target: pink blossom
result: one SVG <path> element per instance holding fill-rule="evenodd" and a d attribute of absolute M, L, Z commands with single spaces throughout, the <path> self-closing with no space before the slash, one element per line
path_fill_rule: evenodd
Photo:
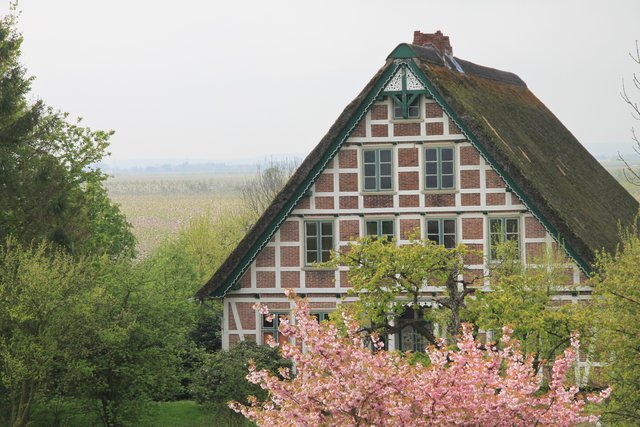
<path fill-rule="evenodd" d="M 505 426 L 554 425 L 564 426 L 597 421 L 596 417 L 583 414 L 586 401 L 598 403 L 608 395 L 609 389 L 597 395 L 579 397 L 577 387 L 566 386 L 566 374 L 576 358 L 578 343 L 575 336 L 571 346 L 554 362 L 548 392 L 540 395 L 541 378 L 534 373 L 532 358 L 523 356 L 518 341 L 512 340 L 510 327 L 503 330 L 502 347 L 484 346 L 474 340 L 471 327 L 465 324 L 455 350 L 441 345 L 426 349 L 432 363 L 427 367 L 420 364 L 410 365 L 402 355 L 383 351 L 372 351 L 357 333 L 358 325 L 346 316 L 347 336 L 342 336 L 333 324 L 319 323 L 309 313 L 309 304 L 304 300 L 296 300 L 295 323 L 282 321 L 279 331 L 297 344 L 281 344 L 282 355 L 295 362 L 296 375 L 282 371 L 283 379 L 251 366 L 247 378 L 270 392 L 267 402 L 250 401 L 249 407 L 231 402 L 231 407 L 262 426 L 312 426 L 321 425 L 344 426 L 366 425 L 385 426 L 482 425 Z M 374 347 L 379 348 L 379 340 L 374 337 Z M 301 341 L 307 351 L 302 351 Z"/>

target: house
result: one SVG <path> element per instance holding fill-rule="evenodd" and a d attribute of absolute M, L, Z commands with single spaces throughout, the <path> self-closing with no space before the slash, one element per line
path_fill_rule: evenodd
<path fill-rule="evenodd" d="M 291 307 L 282 290 L 289 287 L 306 296 L 319 317 L 334 309 L 349 288 L 345 269 L 328 270 L 312 266 L 314 262 L 327 260 L 331 250 L 339 249 L 359 236 L 370 234 L 395 236 L 399 244 L 406 243 L 413 232 L 447 246 L 462 243 L 485 254 L 466 267 L 482 275 L 492 257 L 492 236 L 517 241 L 522 259 L 529 259 L 550 245 L 559 245 L 567 253 L 569 281 L 577 285 L 571 292 L 560 292 L 555 298 L 573 302 L 590 296 L 590 287 L 583 285 L 597 250 L 614 250 L 618 242 L 618 224 L 630 225 L 638 211 L 638 203 L 603 168 L 515 74 L 481 66 L 453 56 L 449 38 L 440 32 L 426 34 L 416 31 L 412 44 L 399 44 L 355 100 L 350 103 L 251 230 L 212 277 L 196 294 L 199 299 L 224 298 L 223 345 L 226 349 L 243 339 L 262 343 L 268 334 L 277 338 L 277 319 L 269 323 L 251 307 L 257 300 L 269 306 L 273 313 L 287 313 Z M 402 340 L 392 339 L 389 347 L 402 347 Z M 426 298 L 438 289 L 427 289 Z"/>

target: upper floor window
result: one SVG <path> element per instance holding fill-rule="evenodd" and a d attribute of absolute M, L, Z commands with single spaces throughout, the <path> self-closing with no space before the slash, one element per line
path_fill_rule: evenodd
<path fill-rule="evenodd" d="M 373 236 L 384 237 L 389 240 L 393 239 L 394 235 L 394 220 L 369 220 L 365 221 L 365 231 L 367 236 Z"/>
<path fill-rule="evenodd" d="M 453 249 L 456 245 L 456 219 L 428 219 L 426 222 L 426 235 L 427 239 L 434 242 L 439 245 L 443 245 L 446 249 Z"/>
<path fill-rule="evenodd" d="M 409 119 L 420 118 L 420 95 L 403 92 L 404 93 L 391 95 L 393 102 L 393 119 Z"/>
<path fill-rule="evenodd" d="M 519 218 L 490 218 L 489 221 L 490 245 L 490 260 L 498 260 L 497 248 L 499 244 L 509 241 L 515 241 L 519 252 L 520 245 L 519 240 Z"/>
<path fill-rule="evenodd" d="M 310 265 L 314 263 L 326 262 L 330 260 L 331 249 L 333 250 L 333 221 L 305 221 L 304 225 L 305 235 L 305 265 Z"/>
<path fill-rule="evenodd" d="M 392 149 L 380 149 L 369 149 L 363 150 L 364 184 L 364 191 L 381 191 L 392 190 L 393 185 L 392 174 Z"/>
<path fill-rule="evenodd" d="M 451 189 L 455 189 L 455 181 L 454 166 L 455 160 L 453 147 L 435 147 L 425 149 L 425 189 L 430 190 Z"/>

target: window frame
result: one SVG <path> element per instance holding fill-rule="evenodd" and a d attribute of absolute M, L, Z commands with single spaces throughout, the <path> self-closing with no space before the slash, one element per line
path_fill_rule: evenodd
<path fill-rule="evenodd" d="M 322 258 L 322 252 L 326 252 L 327 250 L 323 248 L 322 243 L 322 237 L 326 237 L 327 235 L 322 234 L 322 224 L 331 224 L 331 245 L 328 250 L 330 252 L 335 250 L 335 232 L 334 221 L 331 219 L 317 219 L 312 220 L 303 220 L 304 254 L 304 267 L 311 267 L 315 264 L 326 262 L 330 259 L 323 261 Z M 316 232 L 314 237 L 316 238 L 316 247 L 315 251 L 317 255 L 316 261 L 310 262 L 308 260 L 308 255 L 309 249 L 307 243 L 308 238 L 310 237 L 307 233 L 307 224 L 316 224 Z"/>
<path fill-rule="evenodd" d="M 267 334 L 271 334 L 275 342 L 281 344 L 284 342 L 288 342 L 288 338 L 281 342 L 280 339 L 285 337 L 279 335 L 279 329 L 278 331 L 281 316 L 285 316 L 291 320 L 291 316 L 290 312 L 280 311 L 275 311 L 277 312 L 272 312 L 267 315 L 265 314 L 261 315 L 260 334 L 261 339 L 263 345 L 267 343 L 265 336 Z M 273 314 L 272 326 L 265 326 L 266 317 Z"/>
<path fill-rule="evenodd" d="M 368 237 L 374 237 L 372 236 L 388 238 L 389 240 L 393 240 L 396 236 L 396 226 L 394 218 L 364 218 L 364 235 Z M 392 234 L 381 234 L 382 228 L 382 222 L 390 222 L 392 226 Z M 376 223 L 376 226 L 378 233 L 374 234 L 368 234 L 368 223 Z"/>
<path fill-rule="evenodd" d="M 457 190 L 458 181 L 457 176 L 457 158 L 455 145 L 444 145 L 430 146 L 424 146 L 423 153 L 423 159 L 422 163 L 423 167 L 423 185 L 425 191 L 453 191 Z M 452 164 L 452 170 L 450 174 L 443 174 L 442 167 L 443 162 L 449 162 L 449 160 L 443 161 L 442 158 L 442 150 L 451 150 L 452 158 L 450 161 Z M 434 161 L 429 161 L 427 155 L 428 150 L 436 150 L 437 156 L 435 161 L 436 167 L 436 174 L 427 174 L 427 163 L 434 163 Z M 448 176 L 451 175 L 452 181 L 451 187 L 443 187 L 442 182 L 444 176 Z M 436 187 L 428 187 L 428 177 L 435 176 L 437 184 Z"/>
<path fill-rule="evenodd" d="M 487 254 L 489 262 L 496 262 L 501 260 L 493 255 L 494 251 L 493 246 L 493 235 L 498 233 L 492 233 L 492 221 L 501 220 L 502 233 L 501 231 L 501 242 L 514 239 L 507 239 L 509 234 L 517 236 L 516 240 L 517 244 L 517 252 L 518 258 L 522 258 L 522 229 L 521 218 L 518 216 L 509 215 L 505 216 L 493 216 L 487 218 L 487 229 L 488 249 Z M 507 230 L 507 221 L 515 219 L 517 226 L 517 233 L 509 233 Z"/>
<path fill-rule="evenodd" d="M 438 221 L 438 240 L 436 244 L 443 246 L 447 249 L 451 249 L 455 248 L 458 244 L 458 221 L 456 217 L 427 217 L 425 220 L 425 239 L 433 241 L 429 237 L 429 221 Z M 444 221 L 452 221 L 454 225 L 454 230 L 453 234 L 444 232 Z M 452 234 L 454 237 L 454 245 L 450 248 L 445 245 L 445 236 L 451 236 Z"/>
<path fill-rule="evenodd" d="M 377 146 L 379 147 L 370 147 L 362 148 L 361 152 L 362 162 L 361 161 L 362 166 L 361 170 L 362 176 L 361 183 L 362 192 L 370 193 L 393 192 L 395 184 L 394 151 L 394 147 L 382 146 L 384 147 Z M 389 188 L 381 188 L 381 180 L 383 177 L 381 174 L 381 170 L 380 151 L 388 151 L 390 155 L 389 162 L 383 162 L 384 164 L 389 163 L 390 165 L 390 171 L 389 175 L 384 175 L 384 178 L 389 177 L 390 180 L 390 184 Z M 372 164 L 371 162 L 365 162 L 366 152 L 374 152 L 374 162 L 375 172 L 373 176 L 375 180 L 375 188 L 367 188 L 367 179 L 372 177 L 366 175 L 366 166 Z"/>

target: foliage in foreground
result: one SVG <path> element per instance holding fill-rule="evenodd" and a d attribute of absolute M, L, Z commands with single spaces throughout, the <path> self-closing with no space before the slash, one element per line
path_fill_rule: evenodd
<path fill-rule="evenodd" d="M 542 379 L 536 375 L 532 365 L 532 358 L 523 356 L 518 343 L 510 337 L 511 331 L 506 327 L 499 347 L 484 347 L 473 339 L 469 325 L 465 326 L 457 343 L 458 351 L 447 349 L 443 343 L 428 349 L 431 366 L 411 365 L 399 354 L 370 350 L 359 335 L 357 323 L 350 319 L 344 319 L 348 329 L 347 337 L 342 336 L 333 324 L 320 324 L 311 316 L 308 302 L 298 299 L 295 315 L 296 325 L 283 320 L 279 332 L 296 340 L 296 344 L 282 344 L 282 354 L 296 364 L 296 374 L 294 378 L 288 369 L 280 369 L 283 379 L 267 371 L 251 367 L 248 378 L 270 393 L 267 402 L 258 402 L 256 398 L 248 405 L 232 402 L 231 407 L 262 426 L 317 425 L 349 426 L 354 425 L 409 425 L 416 426 L 465 424 L 482 425 L 572 425 L 582 422 L 594 422 L 596 417 L 583 414 L 587 401 L 597 403 L 607 396 L 608 390 L 596 396 L 580 397 L 576 386 L 565 387 L 567 372 L 576 358 L 578 343 L 576 339 L 554 363 L 548 391 L 543 393 L 540 389 Z M 381 343 L 374 339 L 374 347 L 380 347 Z"/>
<path fill-rule="evenodd" d="M 640 261 L 640 237 L 638 228 L 634 227 L 623 236 L 623 243 L 616 255 L 600 254 L 597 264 L 598 272 L 593 281 L 595 288 L 591 309 L 594 316 L 597 333 L 595 342 L 598 348 L 601 360 L 607 364 L 603 367 L 604 381 L 613 388 L 613 392 L 604 412 L 604 419 L 618 425 L 636 425 L 640 423 Z"/>
<path fill-rule="evenodd" d="M 579 331 L 584 340 L 590 330 L 582 304 L 569 304 L 560 306 L 551 299 L 559 289 L 571 289 L 572 276 L 567 274 L 568 259 L 560 253 L 549 249 L 539 257 L 530 260 L 525 266 L 518 254 L 518 247 L 511 242 L 497 245 L 498 258 L 502 261 L 491 265 L 490 290 L 480 289 L 474 293 L 475 298 L 468 301 L 469 315 L 475 325 L 485 330 L 499 330 L 504 325 L 513 325 L 513 338 L 518 339 L 524 352 L 533 355 L 535 368 L 541 367 L 544 360 L 551 360 L 569 344 L 572 332 Z"/>
<path fill-rule="evenodd" d="M 145 402 L 174 396 L 180 390 L 182 374 L 181 356 L 186 348 L 187 335 L 193 322 L 193 305 L 188 302 L 186 293 L 171 281 L 150 280 L 147 272 L 125 260 L 113 260 L 106 256 L 77 259 L 50 244 L 28 247 L 9 240 L 0 250 L 0 389 L 0 416 L 6 410 L 9 420 L 0 420 L 16 427 L 27 426 L 33 404 L 71 397 L 81 404 L 84 412 L 94 413 L 105 427 L 119 426 L 138 417 Z"/>
<path fill-rule="evenodd" d="M 238 418 L 231 416 L 236 414 L 228 409 L 227 402 L 233 400 L 248 404 L 248 396 L 254 395 L 263 401 L 267 396 L 267 392 L 263 390 L 257 385 L 250 382 L 246 378 L 248 367 L 251 361 L 257 369 L 263 369 L 273 374 L 277 374 L 280 368 L 291 367 L 291 362 L 282 358 L 278 349 L 259 345 L 251 341 L 243 341 L 228 351 L 221 351 L 211 354 L 207 354 L 191 386 L 192 393 L 197 402 L 208 406 L 216 410 L 220 413 L 227 413 L 229 419 Z"/>
<path fill-rule="evenodd" d="M 431 343 L 436 343 L 436 338 L 431 326 L 436 319 L 446 327 L 449 337 L 455 337 L 460 325 L 462 312 L 466 305 L 467 296 L 471 294 L 470 282 L 458 279 L 464 276 L 463 259 L 475 255 L 462 245 L 452 249 L 448 249 L 429 240 L 411 240 L 410 244 L 398 245 L 378 237 L 363 237 L 354 242 L 350 242 L 346 250 L 334 253 L 330 264 L 334 266 L 342 265 L 350 267 L 347 273 L 350 285 L 349 295 L 358 297 L 357 301 L 341 307 L 352 311 L 362 324 L 370 323 L 370 327 L 362 329 L 384 335 L 397 333 L 407 326 L 411 326 Z M 418 304 L 426 282 L 431 286 L 443 287 L 446 291 L 442 296 L 434 297 L 435 304 L 443 310 L 425 309 Z M 413 309 L 414 316 L 410 319 L 404 319 L 400 317 L 408 305 Z"/>

